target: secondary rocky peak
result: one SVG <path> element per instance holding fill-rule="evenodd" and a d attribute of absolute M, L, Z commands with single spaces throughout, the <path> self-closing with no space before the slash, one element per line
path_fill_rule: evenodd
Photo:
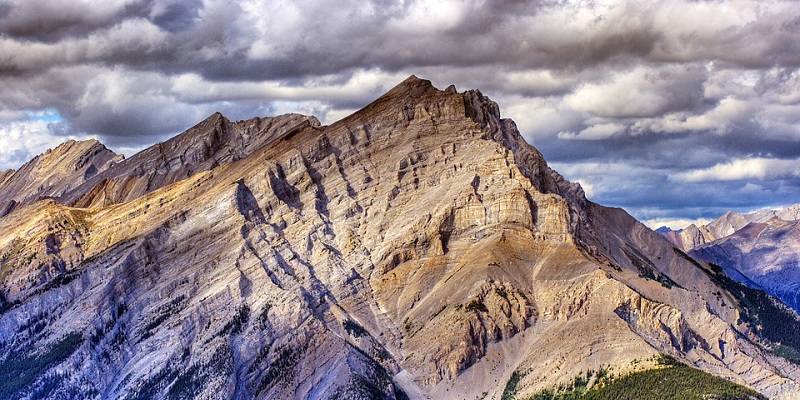
<path fill-rule="evenodd" d="M 239 160 L 246 157 L 258 149 L 290 133 L 302 129 L 319 127 L 319 122 L 315 117 L 296 114 L 289 114 L 268 118 L 255 118 L 243 121 L 232 122 L 217 111 L 204 120 L 180 134 L 164 142 L 156 144 L 136 154 L 59 198 L 63 203 L 83 207 L 105 206 L 131 200 L 162 187 L 190 177 L 197 173 Z"/>
<path fill-rule="evenodd" d="M 123 155 L 117 155 L 95 139 L 79 141 L 70 140 L 33 158 L 18 170 L 5 173 L 4 179 L 0 179 L 0 216 L 7 214 L 17 208 L 48 197 L 57 197 L 74 188 L 124 159 Z"/>
<path fill-rule="evenodd" d="M 411 75 L 403 81 L 387 92 L 384 96 L 390 97 L 405 96 L 418 97 L 425 94 L 434 94 L 439 91 L 432 84 L 430 80 L 421 79 L 414 75 Z"/>
<path fill-rule="evenodd" d="M 766 209 L 744 214 L 731 211 L 726 212 L 715 220 L 703 225 L 692 224 L 682 229 L 659 232 L 678 247 L 687 252 L 701 247 L 734 234 L 752 222 L 766 222 L 776 217 L 784 221 L 795 221 L 800 219 L 800 205 L 796 204 L 784 208 L 774 209 Z"/>

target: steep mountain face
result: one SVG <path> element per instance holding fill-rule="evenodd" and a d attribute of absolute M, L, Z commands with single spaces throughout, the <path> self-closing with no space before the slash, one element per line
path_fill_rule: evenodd
<path fill-rule="evenodd" d="M 216 113 L 189 130 L 167 141 L 151 147 L 120 163 L 114 168 L 95 175 L 78 186 L 56 198 L 60 203 L 80 207 L 100 207 L 119 203 L 134 199 L 154 190 L 223 164 L 241 159 L 280 136 L 310 126 L 319 126 L 319 122 L 316 118 L 297 114 L 288 114 L 272 118 L 257 118 L 233 123 L 219 113 Z"/>
<path fill-rule="evenodd" d="M 70 140 L 28 162 L 17 171 L 10 170 L 0 173 L 0 217 L 5 215 L 19 207 L 24 206 L 48 197 L 58 197 L 89 180 L 122 160 L 122 156 L 116 154 L 94 139 L 85 141 L 78 141 Z"/>
<path fill-rule="evenodd" d="M 719 265 L 732 278 L 751 287 L 762 289 L 781 300 L 796 311 L 800 311 L 800 221 L 800 205 L 794 205 L 780 210 L 764 210 L 748 214 L 740 214 L 729 212 L 707 225 L 698 228 L 693 225 L 682 230 L 661 233 L 677 245 L 682 245 L 683 249 L 695 258 Z"/>
<path fill-rule="evenodd" d="M 690 251 L 693 257 L 720 265 L 732 277 L 753 287 L 761 288 L 780 299 L 795 310 L 800 312 L 800 221 L 787 221 L 776 218 L 763 223 L 750 223 L 733 234 Z"/>
<path fill-rule="evenodd" d="M 770 352 L 779 340 L 757 329 L 759 312 L 744 292 L 718 271 L 693 260 L 622 211 L 587 202 L 580 187 L 550 170 L 539 152 L 524 141 L 511 120 L 501 119 L 497 105 L 477 91 L 436 90 L 429 82 L 412 76 L 365 108 L 331 126 L 319 126 L 312 117 L 279 117 L 249 133 L 252 145 L 227 157 L 207 156 L 190 167 L 177 155 L 201 147 L 215 123 L 205 122 L 182 135 L 170 153 L 154 147 L 115 166 L 61 198 L 36 203 L 0 218 L 0 353 L 0 380 L 15 376 L 13 365 L 27 365 L 26 372 L 0 387 L 0 397 L 143 398 L 442 398 L 499 398 L 507 391 L 521 396 L 569 381 L 591 369 L 620 374 L 655 367 L 657 354 L 668 353 L 696 367 L 778 398 L 800 397 L 798 366 Z M 789 312 L 783 321 L 800 338 L 800 320 Z M 151 163 L 133 160 L 161 160 L 154 165 L 184 165 L 155 175 Z M 758 306 L 780 313 L 767 297 Z M 243 149 L 228 138 L 220 148 Z"/>

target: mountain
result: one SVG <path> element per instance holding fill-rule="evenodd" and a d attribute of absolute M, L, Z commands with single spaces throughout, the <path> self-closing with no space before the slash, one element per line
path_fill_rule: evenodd
<path fill-rule="evenodd" d="M 4 216 L 16 208 L 47 198 L 58 197 L 96 176 L 117 163 L 123 160 L 122 156 L 114 153 L 95 139 L 83 141 L 70 140 L 24 164 L 18 171 L 10 170 L 0 174 L 0 216 Z"/>
<path fill-rule="evenodd" d="M 0 398 L 220 398 L 403 399 L 521 398 L 592 376 L 591 383 L 663 367 L 664 356 L 780 400 L 800 396 L 800 371 L 792 359 L 800 347 L 800 319 L 773 298 L 735 282 L 710 265 L 697 262 L 620 209 L 608 208 L 587 201 L 581 188 L 550 169 L 540 153 L 524 141 L 512 120 L 502 119 L 497 104 L 475 90 L 435 89 L 430 82 L 412 76 L 361 110 L 327 127 L 310 117 L 281 116 L 261 124 L 231 124 L 218 114 L 169 142 L 151 147 L 60 196 L 18 208 L 0 220 Z M 244 135 L 220 132 L 247 132 L 251 145 L 241 145 Z"/>
<path fill-rule="evenodd" d="M 706 244 L 733 234 L 751 223 L 763 223 L 775 219 L 790 221 L 800 220 L 800 203 L 791 206 L 775 210 L 761 210 L 746 214 L 728 212 L 708 224 L 699 226 L 692 224 L 683 229 L 673 230 L 667 227 L 662 227 L 656 230 L 678 247 L 685 251 L 689 251 L 702 246 Z"/>
<path fill-rule="evenodd" d="M 101 207 L 132 200 L 157 189 L 223 164 L 241 159 L 279 137 L 307 126 L 319 126 L 319 122 L 316 118 L 297 114 L 288 114 L 272 118 L 257 118 L 233 123 L 219 113 L 215 113 L 189 130 L 167 141 L 146 149 L 128 159 L 121 162 L 113 168 L 94 175 L 81 184 L 64 193 L 57 198 L 61 203 L 81 207 Z"/>
<path fill-rule="evenodd" d="M 786 208 L 775 210 L 763 210 L 747 214 L 729 212 L 705 226 L 697 227 L 693 225 L 678 231 L 661 231 L 662 234 L 695 258 L 721 266 L 728 275 L 738 281 L 754 288 L 762 289 L 781 300 L 796 311 L 800 312 L 800 205 L 793 205 Z"/>

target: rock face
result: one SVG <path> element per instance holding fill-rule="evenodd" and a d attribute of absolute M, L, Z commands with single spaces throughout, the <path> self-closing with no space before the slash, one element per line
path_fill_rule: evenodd
<path fill-rule="evenodd" d="M 705 226 L 697 227 L 693 225 L 678 231 L 664 231 L 661 233 L 695 258 L 719 265 L 732 278 L 751 287 L 762 289 L 781 300 L 796 311 L 800 312 L 800 220 L 800 205 L 794 205 L 780 210 L 764 210 L 748 214 L 740 214 L 729 212 Z"/>
<path fill-rule="evenodd" d="M 96 207 L 112 205 L 134 199 L 144 194 L 220 165 L 241 159 L 274 140 L 276 137 L 286 135 L 309 126 L 320 126 L 317 118 L 295 114 L 288 114 L 272 118 L 257 118 L 233 123 L 219 113 L 215 113 L 189 130 L 163 143 L 150 147 L 122 162 L 113 169 L 92 176 L 80 185 L 58 197 L 60 203 L 81 207 Z"/>
<path fill-rule="evenodd" d="M 412 76 L 365 108 L 329 126 L 320 126 L 313 117 L 289 116 L 232 124 L 216 115 L 170 142 L 158 145 L 116 165 L 59 198 L 31 204 L 0 219 L 2 297 L 0 301 L 0 379 L 12 362 L 30 362 L 29 373 L 2 388 L 5 397 L 138 398 L 353 398 L 500 398 L 513 375 L 519 396 L 568 381 L 590 369 L 620 373 L 654 366 L 653 356 L 665 352 L 706 371 L 752 387 L 777 399 L 800 396 L 800 373 L 795 365 L 767 351 L 773 343 L 759 335 L 722 274 L 691 259 L 624 212 L 587 202 L 581 189 L 549 168 L 539 152 L 524 141 L 511 120 L 501 119 L 497 105 L 477 91 L 436 90 L 429 82 Z M 800 326 L 796 315 L 788 314 L 787 326 Z"/>
<path fill-rule="evenodd" d="M 697 226 L 692 224 L 685 228 L 677 230 L 672 230 L 666 227 L 659 228 L 657 231 L 678 247 L 687 252 L 719 239 L 732 235 L 751 223 L 764 223 L 774 219 L 789 221 L 795 221 L 800 220 L 800 203 L 785 208 L 774 210 L 762 210 L 747 214 L 742 214 L 729 211 L 715 220 L 705 225 Z"/>
<path fill-rule="evenodd" d="M 28 162 L 17 171 L 6 171 L 0 174 L 0 217 L 5 215 L 17 208 L 27 205 L 45 198 L 59 197 L 114 165 L 123 160 L 123 156 L 116 154 L 94 139 L 85 141 L 78 141 L 70 140 Z"/>

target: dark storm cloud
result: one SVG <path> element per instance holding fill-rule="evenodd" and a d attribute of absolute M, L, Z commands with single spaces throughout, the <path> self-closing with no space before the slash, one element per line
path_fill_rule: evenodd
<path fill-rule="evenodd" d="M 286 112 L 314 113 L 328 123 L 362 106 L 413 72 L 443 87 L 454 82 L 460 89 L 479 88 L 499 103 L 504 115 L 514 119 L 526 137 L 571 179 L 582 181 L 593 201 L 626 207 L 639 218 L 655 220 L 708 217 L 725 207 L 738 209 L 800 201 L 797 190 L 800 161 L 800 8 L 792 1 L 536 1 L 379 0 L 362 2 L 236 0 L 130 0 L 88 1 L 0 0 L 0 140 L 8 144 L 0 153 L 1 167 L 14 167 L 70 131 L 75 137 L 95 136 L 118 148 L 132 150 L 179 132 L 218 110 L 235 119 Z M 62 119 L 55 122 L 36 117 L 42 113 Z"/>
<path fill-rule="evenodd" d="M 193 0 L 191 1 L 183 1 L 164 4 L 158 7 L 154 5 L 151 9 L 151 21 L 161 28 L 173 33 L 185 31 L 193 27 L 199 21 L 200 13 L 202 9 L 202 0 Z"/>

